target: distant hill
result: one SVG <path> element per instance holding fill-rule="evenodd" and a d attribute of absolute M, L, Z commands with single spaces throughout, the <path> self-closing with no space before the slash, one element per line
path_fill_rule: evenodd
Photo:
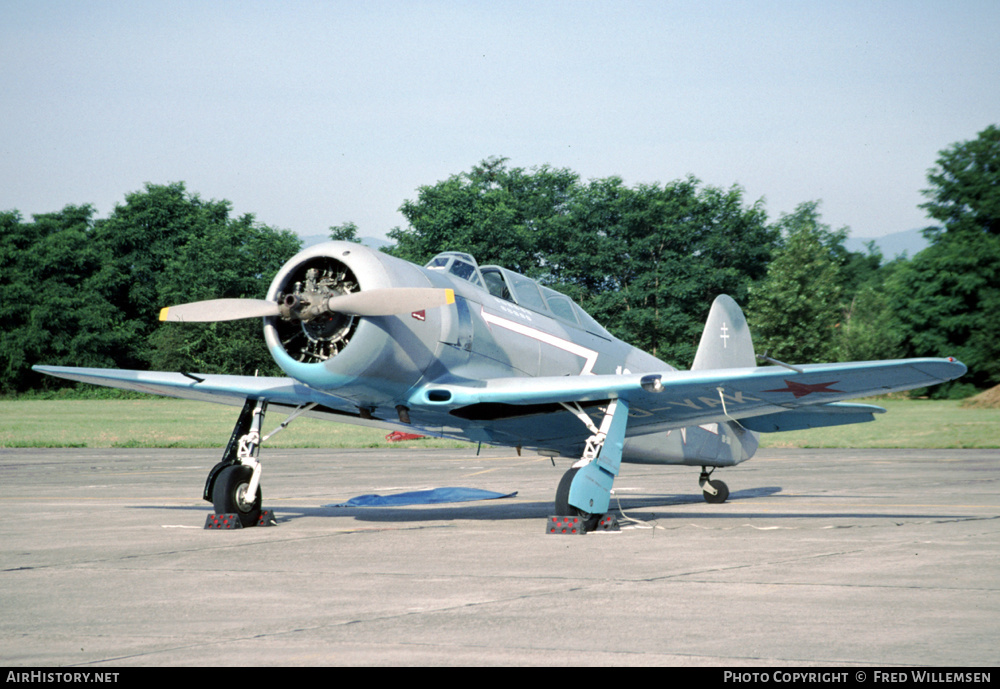
<path fill-rule="evenodd" d="M 866 253 L 866 243 L 873 239 L 887 262 L 904 253 L 911 259 L 919 252 L 930 244 L 923 236 L 919 228 L 907 231 L 899 232 L 879 237 L 870 238 L 860 237 L 848 237 L 844 245 L 849 251 Z"/>

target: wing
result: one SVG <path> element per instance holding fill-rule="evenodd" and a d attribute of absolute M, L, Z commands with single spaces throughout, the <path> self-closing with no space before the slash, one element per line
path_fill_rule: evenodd
<path fill-rule="evenodd" d="M 803 365 L 798 372 L 777 366 L 634 374 L 533 378 L 511 378 L 488 380 L 479 385 L 433 385 L 423 388 L 411 402 L 448 408 L 453 416 L 486 422 L 561 410 L 560 404 L 598 402 L 620 397 L 629 401 L 630 415 L 627 436 L 695 425 L 772 416 L 772 420 L 753 423 L 757 430 L 784 430 L 849 422 L 850 414 L 857 414 L 855 421 L 868 420 L 877 409 L 867 405 L 830 405 L 839 401 L 912 389 L 955 379 L 965 373 L 967 367 L 953 359 L 924 359 Z"/>
<path fill-rule="evenodd" d="M 572 447 L 582 442 L 581 426 L 564 404 L 578 403 L 586 409 L 620 396 L 629 402 L 630 413 L 626 436 L 632 436 L 690 426 L 736 420 L 757 431 L 781 431 L 870 420 L 881 409 L 867 405 L 831 403 L 926 386 L 958 378 L 967 368 L 953 359 L 912 359 L 908 360 L 806 365 L 796 372 L 777 366 L 635 374 L 493 379 L 482 381 L 428 385 L 416 390 L 407 403 L 414 421 L 411 427 L 394 418 L 363 417 L 354 403 L 285 377 L 259 377 L 46 366 L 33 367 L 40 372 L 82 382 L 192 400 L 239 405 L 247 398 L 262 399 L 289 409 L 308 404 L 318 405 L 305 415 L 347 423 L 390 429 L 418 428 L 422 433 L 506 445 Z"/>
<path fill-rule="evenodd" d="M 33 370 L 53 376 L 92 384 L 166 396 L 227 404 L 242 405 L 247 397 L 294 402 L 298 385 L 293 379 L 287 378 L 175 373 L 164 372 L 53 366 L 33 366 Z"/>
<path fill-rule="evenodd" d="M 240 406 L 249 398 L 267 400 L 271 406 L 287 412 L 304 405 L 316 404 L 305 416 L 365 426 L 390 429 L 407 428 L 392 419 L 362 418 L 357 407 L 345 400 L 304 385 L 294 379 L 285 377 L 260 377 L 225 375 L 50 366 L 34 366 L 33 370 L 50 375 L 76 381 L 163 396 Z"/>

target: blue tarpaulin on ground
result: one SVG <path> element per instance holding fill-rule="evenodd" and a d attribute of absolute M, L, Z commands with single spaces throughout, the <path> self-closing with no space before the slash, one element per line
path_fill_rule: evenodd
<path fill-rule="evenodd" d="M 331 505 L 335 507 L 370 507 L 395 506 L 460 502 L 504 498 L 516 496 L 517 492 L 506 494 L 478 489 L 458 487 L 444 487 L 435 489 L 407 492 L 385 496 L 373 494 L 354 497 L 344 503 Z"/>

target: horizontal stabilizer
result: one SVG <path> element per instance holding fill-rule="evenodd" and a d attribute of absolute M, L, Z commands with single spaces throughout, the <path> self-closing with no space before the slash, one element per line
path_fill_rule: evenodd
<path fill-rule="evenodd" d="M 841 403 L 833 403 L 802 408 L 795 410 L 743 419 L 740 423 L 745 428 L 752 431 L 769 433 L 774 432 L 790 431 L 874 421 L 874 414 L 885 413 L 886 409 L 874 405 Z"/>

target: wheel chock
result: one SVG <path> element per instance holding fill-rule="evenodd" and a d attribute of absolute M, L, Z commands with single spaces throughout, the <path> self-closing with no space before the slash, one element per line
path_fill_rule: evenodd
<path fill-rule="evenodd" d="M 573 535 L 583 535 L 587 533 L 585 522 L 581 517 L 575 516 L 550 516 L 546 528 L 546 534 Z"/>
<path fill-rule="evenodd" d="M 240 517 L 237 513 L 215 513 L 207 516 L 204 529 L 241 529 L 243 526 Z M 275 516 L 273 510 L 263 510 L 255 526 L 264 527 L 277 525 Z"/>
<path fill-rule="evenodd" d="M 273 526 L 277 525 L 275 514 L 272 510 L 263 510 L 258 521 L 257 526 L 264 527 Z"/>
<path fill-rule="evenodd" d="M 239 529 L 243 528 L 238 514 L 234 513 L 223 513 L 221 514 L 216 513 L 208 515 L 204 528 L 207 529 Z"/>
<path fill-rule="evenodd" d="M 546 528 L 546 534 L 571 535 L 585 535 L 588 531 L 587 524 L 590 519 L 586 519 L 576 516 L 550 516 Z M 616 517 L 610 513 L 602 516 L 589 531 L 596 531 L 617 532 L 621 531 Z"/>
<path fill-rule="evenodd" d="M 611 514 L 605 514 L 599 521 L 593 530 L 598 531 L 620 532 L 621 530 L 616 517 Z"/>

